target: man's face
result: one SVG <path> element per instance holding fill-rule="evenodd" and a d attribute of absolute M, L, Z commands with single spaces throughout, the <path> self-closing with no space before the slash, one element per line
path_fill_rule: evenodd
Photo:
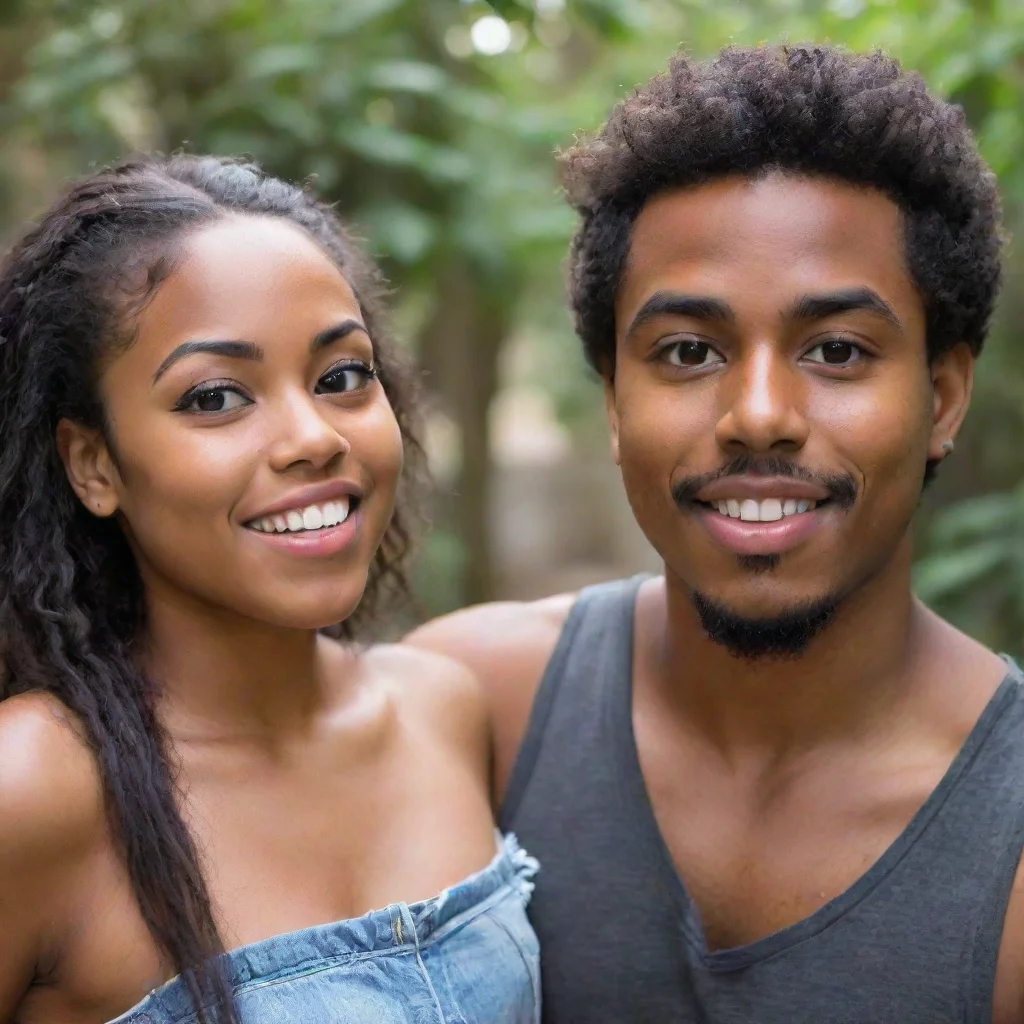
<path fill-rule="evenodd" d="M 635 223 L 626 267 L 616 301 L 616 363 L 606 389 L 615 452 L 636 519 L 674 577 L 702 602 L 741 619 L 770 621 L 836 602 L 878 574 L 909 541 L 908 528 L 919 499 L 927 460 L 942 458 L 942 444 L 956 433 L 969 396 L 972 362 L 965 345 L 930 364 L 926 354 L 924 305 L 905 264 L 901 213 L 882 193 L 827 180 L 775 174 L 757 179 L 735 177 L 658 195 L 645 206 Z"/>

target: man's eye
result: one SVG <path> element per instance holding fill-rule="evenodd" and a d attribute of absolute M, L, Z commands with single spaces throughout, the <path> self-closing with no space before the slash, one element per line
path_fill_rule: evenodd
<path fill-rule="evenodd" d="M 671 365 L 692 368 L 707 366 L 724 362 L 724 358 L 707 343 L 699 341 L 680 341 L 672 344 L 663 349 L 661 353 L 662 359 Z"/>
<path fill-rule="evenodd" d="M 177 408 L 182 411 L 205 413 L 217 413 L 234 410 L 251 404 L 251 400 L 233 388 L 225 386 L 208 387 L 192 391 L 184 397 Z"/>
<path fill-rule="evenodd" d="M 832 340 L 820 344 L 811 349 L 804 357 L 807 360 L 840 367 L 852 365 L 862 360 L 865 354 L 861 348 L 852 342 L 843 340 Z"/>
<path fill-rule="evenodd" d="M 376 370 L 371 367 L 361 363 L 352 363 L 338 366 L 330 370 L 321 377 L 317 384 L 316 390 L 317 394 L 338 394 L 349 393 L 365 387 L 370 381 L 376 377 Z"/>

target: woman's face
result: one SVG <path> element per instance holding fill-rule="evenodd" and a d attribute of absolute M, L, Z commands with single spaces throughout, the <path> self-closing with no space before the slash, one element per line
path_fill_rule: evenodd
<path fill-rule="evenodd" d="M 234 215 L 185 237 L 176 267 L 137 317 L 135 342 L 108 364 L 99 382 L 113 449 L 94 434 L 63 422 L 57 436 L 73 485 L 88 508 L 100 515 L 117 514 L 135 552 L 151 604 L 162 600 L 230 613 L 274 625 L 310 629 L 341 621 L 356 608 L 365 587 L 370 563 L 391 517 L 403 459 L 402 442 L 395 416 L 374 371 L 376 357 L 353 291 L 337 267 L 308 235 L 286 220 Z"/>

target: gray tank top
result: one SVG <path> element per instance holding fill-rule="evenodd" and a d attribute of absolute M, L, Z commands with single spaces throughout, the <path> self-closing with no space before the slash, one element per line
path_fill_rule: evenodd
<path fill-rule="evenodd" d="M 1014 666 L 1003 681 L 944 777 L 901 835 L 859 881 L 808 918 L 746 946 L 709 952 L 698 917 L 658 830 L 639 766 L 631 715 L 632 640 L 635 597 L 642 577 L 586 589 L 571 612 L 541 683 L 501 813 L 501 827 L 515 832 L 542 864 L 530 911 L 542 950 L 543 1017 L 548 1024 L 752 1024 L 990 1024 L 995 968 L 1005 909 L 1024 841 L 1024 681 Z"/>

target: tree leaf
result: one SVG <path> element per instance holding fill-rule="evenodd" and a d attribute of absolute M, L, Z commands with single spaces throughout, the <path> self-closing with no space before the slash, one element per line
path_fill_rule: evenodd
<path fill-rule="evenodd" d="M 960 551 L 936 553 L 920 561 L 915 568 L 915 587 L 920 597 L 926 602 L 946 597 L 975 584 L 999 567 L 1009 562 L 1010 552 L 1008 545 L 1000 539 L 975 545 Z"/>
<path fill-rule="evenodd" d="M 367 83 L 372 87 L 389 91 L 407 92 L 426 95 L 439 93 L 449 85 L 448 77 L 442 68 L 420 61 L 389 61 L 372 66 L 366 77 Z"/>
<path fill-rule="evenodd" d="M 340 126 L 336 134 L 337 141 L 373 163 L 413 168 L 432 180 L 449 184 L 465 182 L 473 176 L 473 163 L 466 154 L 454 148 L 385 125 L 348 122 Z"/>
<path fill-rule="evenodd" d="M 346 0 L 329 8 L 330 14 L 323 19 L 319 27 L 318 35 L 323 38 L 346 36 L 402 6 L 404 0 Z"/>
<path fill-rule="evenodd" d="M 251 79 L 272 78 L 280 75 L 306 72 L 320 64 L 320 58 L 314 47 L 306 44 L 281 44 L 260 48 L 247 55 L 240 69 L 242 74 Z"/>
<path fill-rule="evenodd" d="M 944 510 L 937 515 L 931 533 L 932 543 L 938 546 L 948 546 L 968 538 L 981 537 L 1004 531 L 1020 516 L 1022 508 L 1021 500 L 1015 493 L 1003 494 L 997 493 L 960 502 Z"/>
<path fill-rule="evenodd" d="M 359 219 L 369 230 L 374 249 L 380 255 L 389 257 L 410 266 L 423 258 L 436 239 L 438 233 L 436 221 L 422 210 L 411 204 L 398 201 L 375 204 L 359 212 Z"/>
<path fill-rule="evenodd" d="M 524 12 L 533 13 L 530 5 L 522 0 L 487 0 L 488 5 L 498 14 L 507 20 L 514 20 L 523 16 Z"/>

